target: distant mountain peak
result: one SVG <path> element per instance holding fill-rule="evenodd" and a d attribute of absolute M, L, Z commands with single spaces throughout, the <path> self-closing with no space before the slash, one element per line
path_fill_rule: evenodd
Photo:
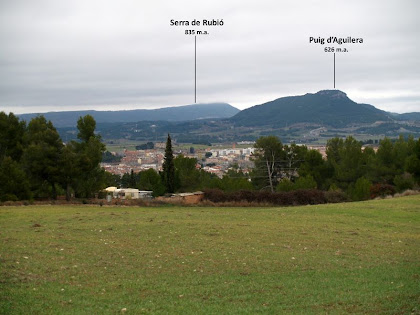
<path fill-rule="evenodd" d="M 378 121 L 391 121 L 393 120 L 388 113 L 378 109 L 371 105 L 357 103 L 348 98 L 347 94 L 339 90 L 322 90 L 315 93 L 308 93 L 304 95 L 284 97 L 256 106 L 246 109 L 229 119 L 238 125 L 249 126 L 262 126 L 267 125 L 273 128 L 279 128 L 299 123 L 314 124 L 325 126 L 340 127 L 349 126 L 355 124 L 370 123 L 374 123 Z"/>
<path fill-rule="evenodd" d="M 347 98 L 347 94 L 339 90 L 322 90 L 314 94 L 319 95 L 321 95 L 328 96 L 332 98 Z"/>

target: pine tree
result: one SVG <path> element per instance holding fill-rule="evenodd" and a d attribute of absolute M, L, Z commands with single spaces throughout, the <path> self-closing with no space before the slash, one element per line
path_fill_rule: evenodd
<path fill-rule="evenodd" d="M 95 135 L 96 122 L 92 116 L 87 115 L 77 120 L 78 137 L 81 141 L 72 141 L 68 143 L 63 151 L 61 163 L 62 163 L 62 185 L 66 187 L 66 198 L 69 199 L 73 189 L 76 197 L 88 198 L 93 197 L 96 192 L 105 187 L 105 172 L 100 166 L 105 146 L 101 141 L 100 135 Z"/>
<path fill-rule="evenodd" d="M 96 122 L 91 115 L 87 115 L 78 119 L 77 125 L 78 131 L 79 129 L 78 138 L 82 141 L 75 143 L 75 147 L 78 158 L 78 169 L 79 173 L 77 177 L 75 188 L 76 196 L 89 198 L 93 196 L 96 192 L 105 187 L 104 178 L 104 170 L 99 166 L 102 159 L 103 152 L 105 151 L 105 146 L 101 141 L 101 136 L 95 134 Z"/>
<path fill-rule="evenodd" d="M 166 144 L 165 154 L 163 166 L 163 183 L 165 186 L 167 194 L 168 193 L 173 193 L 175 190 L 175 172 L 174 159 L 172 147 L 171 138 L 169 134 L 168 135 L 168 136 Z"/>
<path fill-rule="evenodd" d="M 29 122 L 25 138 L 26 142 L 26 147 L 22 157 L 24 170 L 25 169 L 36 197 L 44 198 L 49 197 L 56 199 L 57 195 L 56 186 L 60 181 L 61 172 L 59 163 L 63 145 L 62 141 L 57 131 L 51 121 L 47 121 L 43 115 L 34 118 Z"/>

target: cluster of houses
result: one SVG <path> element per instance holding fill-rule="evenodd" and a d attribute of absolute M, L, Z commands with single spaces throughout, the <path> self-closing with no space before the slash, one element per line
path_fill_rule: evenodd
<path fill-rule="evenodd" d="M 164 152 L 160 149 L 152 149 L 150 150 L 126 150 L 122 153 L 123 157 L 119 163 L 102 163 L 101 166 L 107 171 L 113 174 L 122 175 L 126 173 L 130 173 L 132 169 L 136 173 L 152 168 L 157 171 L 161 170 L 164 158 Z"/>
<path fill-rule="evenodd" d="M 256 149 L 252 147 L 240 148 L 236 148 L 234 144 L 232 148 L 216 148 L 198 149 L 194 150 L 182 149 L 174 152 L 175 155 L 181 154 L 190 158 L 196 158 L 199 163 L 197 167 L 202 169 L 207 172 L 212 173 L 221 178 L 226 174 L 229 169 L 234 165 L 245 173 L 247 173 L 253 168 L 254 164 L 252 160 L 252 156 Z M 101 166 L 107 171 L 121 176 L 132 171 L 136 173 L 149 169 L 153 169 L 161 172 L 164 159 L 164 146 L 162 144 L 154 149 L 144 150 L 125 150 L 119 154 L 123 156 L 119 163 L 102 163 Z M 311 147 L 320 151 L 323 156 L 325 156 L 325 147 Z"/>
<path fill-rule="evenodd" d="M 195 158 L 201 163 L 196 166 L 207 172 L 212 173 L 222 178 L 230 168 L 234 165 L 245 173 L 248 173 L 254 165 L 252 160 L 252 156 L 255 151 L 254 147 L 242 148 L 235 148 L 235 144 L 232 148 L 222 148 L 218 149 L 212 148 L 193 150 L 178 150 L 174 155 L 181 154 L 187 157 Z M 132 171 L 136 173 L 151 168 L 161 172 L 164 158 L 164 143 L 154 149 L 146 150 L 139 150 L 131 151 L 126 149 L 123 153 L 123 157 L 120 163 L 103 163 L 102 166 L 108 171 L 114 174 L 121 175 Z M 153 199 L 153 191 L 143 191 L 133 188 L 127 188 L 107 187 L 106 191 L 108 202 L 112 199 Z M 203 192 L 196 192 L 192 193 L 174 194 L 169 197 L 159 197 L 156 199 L 171 199 L 171 201 L 178 201 L 186 203 L 196 203 L 203 198 Z M 312 149 L 317 149 L 325 158 L 325 147 L 309 147 Z M 253 143 L 246 143 L 247 145 Z"/>
<path fill-rule="evenodd" d="M 187 149 L 176 151 L 175 155 L 181 154 L 190 158 L 196 158 L 200 163 L 199 167 L 206 171 L 221 177 L 228 171 L 232 164 L 234 164 L 241 168 L 244 172 L 253 167 L 253 163 L 251 157 L 255 148 L 236 149 L 235 147 L 230 149 L 223 148 L 219 149 L 197 149 L 192 153 Z M 120 154 L 124 156 L 119 163 L 102 163 L 101 166 L 107 171 L 113 174 L 122 175 L 132 171 L 137 173 L 151 168 L 161 172 L 164 158 L 164 149 L 159 147 L 154 149 L 146 150 L 126 150 Z"/>

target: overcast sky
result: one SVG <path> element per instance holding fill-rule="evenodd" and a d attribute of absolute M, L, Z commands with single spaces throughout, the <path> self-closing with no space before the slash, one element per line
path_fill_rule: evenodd
<path fill-rule="evenodd" d="M 88 109 L 117 110 L 139 108 L 155 108 L 194 103 L 194 36 L 184 35 L 186 29 L 208 31 L 209 35 L 197 35 L 197 103 L 226 102 L 241 109 L 285 96 L 306 94 L 334 88 L 333 54 L 324 52 L 324 47 L 348 48 L 348 53 L 336 53 L 336 88 L 343 91 L 356 102 L 368 103 L 386 111 L 403 112 L 420 111 L 420 30 L 419 23 L 420 1 L 416 0 L 252 0 L 217 0 L 207 1 L 161 0 L 148 1 L 142 0 L 0 0 L 0 111 L 19 113 Z M 363 44 L 324 45 L 309 43 L 310 36 L 327 38 L 331 36 L 363 38 Z M 170 26 L 170 20 L 223 19 L 224 26 Z"/>

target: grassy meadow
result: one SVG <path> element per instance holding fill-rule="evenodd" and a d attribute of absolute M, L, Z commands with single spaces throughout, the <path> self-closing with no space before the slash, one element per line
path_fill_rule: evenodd
<path fill-rule="evenodd" d="M 401 198 L 352 203 L 280 208 L 153 207 L 47 206 L 0 207 L 0 314 L 139 314 L 146 313 L 177 314 L 334 313 L 368 313 L 407 314 L 420 312 L 420 195 Z"/>

